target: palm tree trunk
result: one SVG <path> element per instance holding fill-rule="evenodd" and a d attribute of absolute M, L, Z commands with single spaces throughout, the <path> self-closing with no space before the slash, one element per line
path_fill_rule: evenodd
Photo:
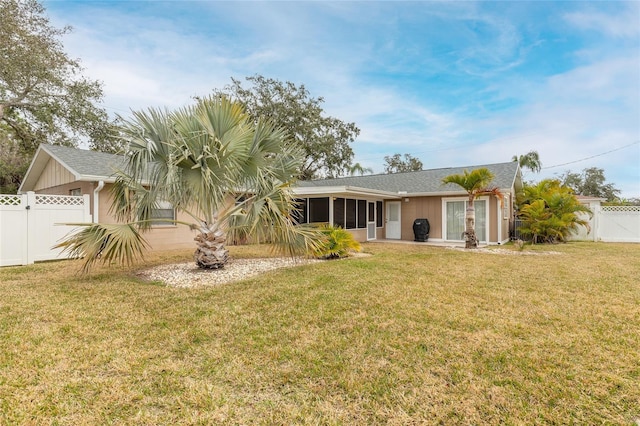
<path fill-rule="evenodd" d="M 465 248 L 468 249 L 477 248 L 478 244 L 477 237 L 475 231 L 475 214 L 474 199 L 470 196 L 465 216 Z"/>
<path fill-rule="evenodd" d="M 194 254 L 195 261 L 198 267 L 204 269 L 222 269 L 229 259 L 229 252 L 225 247 L 226 239 L 226 235 L 219 227 L 217 222 L 210 224 L 203 222 L 199 234 L 194 239 L 197 243 L 197 248 Z"/>

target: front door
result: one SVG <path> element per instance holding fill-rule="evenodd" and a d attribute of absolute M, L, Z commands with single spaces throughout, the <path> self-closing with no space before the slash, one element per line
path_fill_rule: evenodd
<path fill-rule="evenodd" d="M 401 239 L 401 202 L 397 201 L 387 201 L 386 204 L 386 239 Z"/>

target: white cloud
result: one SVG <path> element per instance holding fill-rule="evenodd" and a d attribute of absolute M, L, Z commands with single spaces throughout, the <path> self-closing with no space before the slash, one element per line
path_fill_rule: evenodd
<path fill-rule="evenodd" d="M 564 16 L 565 20 L 570 24 L 580 29 L 593 31 L 618 38 L 637 38 L 640 33 L 640 4 L 636 1 L 628 2 L 612 2 L 614 6 L 620 6 L 621 11 L 615 10 L 614 12 L 606 13 L 599 10 L 587 10 L 568 13 Z"/>
<path fill-rule="evenodd" d="M 566 31 L 599 31 L 596 42 L 577 45 L 543 60 L 570 59 L 581 63 L 550 76 L 548 70 L 537 72 L 538 63 L 530 63 L 531 52 L 547 48 L 553 41 L 542 41 L 529 26 L 545 25 L 533 16 L 524 21 L 489 10 L 481 3 L 373 3 L 362 8 L 362 3 L 197 2 L 189 3 L 135 4 L 133 13 L 125 7 L 129 3 L 90 3 L 57 17 L 58 27 L 70 22 L 77 30 L 65 39 L 65 49 L 82 60 L 90 77 L 104 81 L 105 105 L 120 114 L 150 106 L 175 108 L 190 102 L 191 96 L 202 95 L 230 83 L 230 79 L 258 74 L 305 85 L 312 95 L 325 97 L 325 113 L 356 124 L 363 131 L 353 146 L 359 163 L 382 172 L 383 157 L 397 152 L 415 154 L 428 168 L 510 161 L 512 156 L 537 149 L 545 166 L 592 156 L 640 139 L 640 79 L 637 17 L 640 3 L 626 4 L 617 14 L 597 5 L 576 4 L 563 18 L 572 26 Z M 631 196 L 640 196 L 637 146 L 569 166 L 574 171 L 594 164 L 605 168 L 607 178 Z M 184 14 L 161 14 L 162 8 L 174 9 Z M 537 37 L 525 37 L 527 28 Z M 564 169 L 546 171 L 550 176 Z M 197 16 L 186 16 L 187 9 Z"/>

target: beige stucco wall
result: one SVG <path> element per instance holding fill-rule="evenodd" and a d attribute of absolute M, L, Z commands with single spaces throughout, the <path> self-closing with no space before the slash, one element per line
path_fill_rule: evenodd
<path fill-rule="evenodd" d="M 144 237 L 149 244 L 152 250 L 163 250 L 187 248 L 195 248 L 195 243 L 193 239 L 196 235 L 196 231 L 191 231 L 186 225 L 162 225 L 154 227 L 150 230 L 144 233 Z M 109 211 L 113 198 L 111 191 L 113 184 L 106 184 L 99 194 L 99 223 L 117 223 L 116 219 Z M 181 212 L 178 212 L 176 219 L 191 223 L 193 222 L 193 218 Z"/>
<path fill-rule="evenodd" d="M 366 242 L 367 240 L 367 230 L 365 229 L 348 229 L 347 231 L 351 233 L 354 237 L 355 240 L 359 242 Z M 378 235 L 377 238 L 381 238 Z"/>

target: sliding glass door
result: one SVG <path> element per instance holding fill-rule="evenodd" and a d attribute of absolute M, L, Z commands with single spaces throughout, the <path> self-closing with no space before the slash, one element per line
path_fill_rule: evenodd
<path fill-rule="evenodd" d="M 446 206 L 445 210 L 446 218 L 446 240 L 457 241 L 464 240 L 465 220 L 465 214 L 468 201 L 459 200 L 445 201 Z M 487 242 L 487 200 L 475 200 L 474 204 L 475 210 L 475 228 L 477 237 L 480 242 Z"/>

